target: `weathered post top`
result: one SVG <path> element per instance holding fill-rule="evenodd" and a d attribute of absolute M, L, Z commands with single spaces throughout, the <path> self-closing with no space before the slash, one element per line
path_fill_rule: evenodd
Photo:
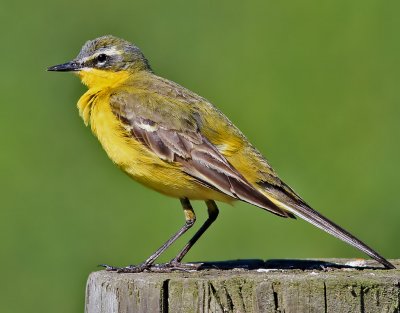
<path fill-rule="evenodd" d="M 208 263 L 204 263 L 204 269 L 192 272 L 150 273 L 127 274 L 103 271 L 91 273 L 87 283 L 85 313 L 129 313 L 160 312 L 164 313 L 215 312 L 283 312 L 287 313 L 316 312 L 353 313 L 380 312 L 400 312 L 400 259 L 392 262 L 399 269 L 393 270 L 379 269 L 379 265 L 373 262 L 341 260 L 334 259 L 321 261 L 303 260 L 273 260 L 264 262 L 260 260 L 246 260 Z"/>

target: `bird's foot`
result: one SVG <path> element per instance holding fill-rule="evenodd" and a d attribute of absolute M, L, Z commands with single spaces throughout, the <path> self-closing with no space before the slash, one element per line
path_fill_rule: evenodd
<path fill-rule="evenodd" d="M 119 273 L 138 273 L 146 271 L 150 271 L 151 265 L 142 264 L 138 265 L 131 265 L 124 267 L 116 267 L 105 264 L 98 265 L 104 267 L 106 271 L 113 271 Z"/>
<path fill-rule="evenodd" d="M 161 264 L 156 264 L 151 267 L 150 270 L 154 272 L 167 272 L 180 271 L 187 272 L 196 271 L 201 267 L 202 263 L 195 263 L 197 264 L 191 263 L 182 263 L 174 261 L 170 261 L 172 262 Z"/>
<path fill-rule="evenodd" d="M 144 263 L 139 265 L 131 265 L 124 267 L 116 267 L 105 264 L 98 265 L 104 267 L 106 271 L 111 271 L 119 273 L 131 273 L 152 272 L 169 273 L 175 271 L 181 271 L 185 272 L 196 271 L 201 267 L 202 263 L 183 263 L 172 261 L 168 263 L 160 264 L 148 265 Z"/>

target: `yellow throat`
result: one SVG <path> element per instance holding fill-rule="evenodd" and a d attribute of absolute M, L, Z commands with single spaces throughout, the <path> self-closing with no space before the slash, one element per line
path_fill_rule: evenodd
<path fill-rule="evenodd" d="M 109 91 L 114 88 L 120 85 L 129 78 L 133 74 L 128 71 L 116 71 L 118 72 L 95 69 L 85 69 L 76 73 L 80 78 L 83 84 L 84 84 L 89 88 L 87 92 L 80 98 L 77 104 L 78 110 L 79 108 L 79 113 L 83 120 L 86 126 L 89 124 L 90 116 L 90 112 L 95 101 L 96 96 L 100 93 Z"/>

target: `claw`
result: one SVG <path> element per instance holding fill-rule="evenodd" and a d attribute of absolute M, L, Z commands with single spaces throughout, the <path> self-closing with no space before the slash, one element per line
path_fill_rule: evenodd
<path fill-rule="evenodd" d="M 151 267 L 150 266 L 145 264 L 141 264 L 139 265 L 130 265 L 125 267 L 119 268 L 117 270 L 118 273 L 139 273 L 147 270 Z"/>
<path fill-rule="evenodd" d="M 99 264 L 98 266 L 104 267 L 106 271 L 113 271 L 119 273 L 140 273 L 145 271 L 148 272 L 154 272 L 169 273 L 174 271 L 189 272 L 196 271 L 201 267 L 203 263 L 194 264 L 192 263 L 183 263 L 172 261 L 171 262 L 163 264 L 146 265 L 146 264 L 135 265 L 131 265 L 124 267 L 116 267 L 105 264 Z"/>
<path fill-rule="evenodd" d="M 186 272 L 190 272 L 198 270 L 202 264 L 202 263 L 198 264 L 186 263 L 182 263 L 171 261 L 171 262 L 164 264 L 156 264 L 152 266 L 149 270 L 155 272 L 170 272 L 177 271 Z"/>

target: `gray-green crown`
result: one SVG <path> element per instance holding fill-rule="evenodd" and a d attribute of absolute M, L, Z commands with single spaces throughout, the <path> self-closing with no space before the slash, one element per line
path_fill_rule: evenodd
<path fill-rule="evenodd" d="M 123 39 L 115 37 L 111 35 L 106 35 L 86 42 L 83 46 L 75 61 L 80 63 L 82 67 L 86 67 L 95 68 L 118 71 L 120 70 L 135 69 L 151 70 L 148 62 L 138 47 L 131 43 Z"/>

